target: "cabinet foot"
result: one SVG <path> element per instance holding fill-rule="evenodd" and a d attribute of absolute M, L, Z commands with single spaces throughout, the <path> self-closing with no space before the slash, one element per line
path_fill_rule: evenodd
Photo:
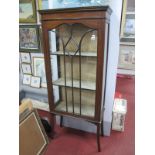
<path fill-rule="evenodd" d="M 101 136 L 104 136 L 104 132 L 103 125 L 103 121 L 102 119 L 101 126 Z"/>
<path fill-rule="evenodd" d="M 100 141 L 100 136 L 101 124 L 99 123 L 97 123 L 97 140 L 98 152 L 101 152 Z"/>
<path fill-rule="evenodd" d="M 63 116 L 60 116 L 60 127 L 63 127 Z"/>

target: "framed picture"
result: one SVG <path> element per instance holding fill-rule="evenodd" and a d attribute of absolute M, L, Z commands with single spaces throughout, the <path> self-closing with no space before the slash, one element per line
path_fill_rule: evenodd
<path fill-rule="evenodd" d="M 44 9 L 48 9 L 49 8 L 48 5 L 48 0 L 38 0 L 38 4 L 39 10 Z"/>
<path fill-rule="evenodd" d="M 23 74 L 32 74 L 31 65 L 30 64 L 22 63 L 21 66 L 22 66 L 22 70 Z"/>
<path fill-rule="evenodd" d="M 39 26 L 37 25 L 20 25 L 19 30 L 19 45 L 20 51 L 34 51 L 39 52 L 40 50 L 39 32 Z"/>
<path fill-rule="evenodd" d="M 44 128 L 42 124 L 38 113 L 37 110 L 33 109 L 34 110 L 30 111 L 27 109 L 26 108 L 24 112 L 20 114 L 19 119 L 20 119 L 19 122 L 19 154 L 22 155 L 43 155 L 45 152 L 49 142 Z M 35 144 L 35 148 L 34 146 Z"/>
<path fill-rule="evenodd" d="M 124 35 L 124 31 L 126 18 L 127 4 L 127 0 L 123 0 L 122 5 L 122 9 L 121 18 L 121 22 L 120 35 L 121 39 Z"/>
<path fill-rule="evenodd" d="M 26 85 L 30 85 L 31 83 L 31 75 L 24 74 L 23 77 L 23 84 Z"/>
<path fill-rule="evenodd" d="M 125 18 L 126 16 L 123 30 L 123 35 L 122 35 L 120 40 L 122 41 L 120 42 L 135 42 L 135 13 L 133 12 L 127 12 Z"/>
<path fill-rule="evenodd" d="M 119 60 L 118 67 L 119 69 L 134 70 L 135 70 L 135 46 L 130 45 L 132 46 L 126 45 L 121 45 L 120 48 Z"/>
<path fill-rule="evenodd" d="M 36 8 L 36 4 L 35 0 L 19 0 L 19 22 L 22 23 L 36 23 L 37 21 Z"/>
<path fill-rule="evenodd" d="M 35 76 L 31 76 L 31 87 L 40 88 L 40 81 L 41 83 L 40 77 Z"/>
<path fill-rule="evenodd" d="M 135 35 L 135 14 L 133 13 L 129 13 L 131 14 L 126 14 L 126 19 L 124 31 L 124 35 L 127 37 L 134 37 Z"/>
<path fill-rule="evenodd" d="M 123 0 L 122 14 L 121 21 L 120 37 L 120 41 L 123 42 L 135 42 L 135 14 L 134 10 L 132 11 L 130 10 L 129 12 L 128 6 L 128 2 L 127 0 Z"/>
<path fill-rule="evenodd" d="M 38 76 L 41 77 L 41 87 L 47 88 L 46 75 L 45 69 L 44 58 L 44 54 L 42 53 L 30 53 L 32 62 L 32 69 L 34 76 Z M 57 64 L 56 66 L 57 62 L 56 64 L 57 59 L 55 55 L 55 59 L 56 58 L 54 62 L 54 58 L 52 54 L 51 59 L 51 69 L 56 72 L 57 72 Z M 58 75 L 56 74 L 54 77 L 52 74 L 52 79 L 54 80 L 58 79 Z"/>
<path fill-rule="evenodd" d="M 43 87 L 47 87 L 46 76 L 45 72 L 44 57 L 33 57 L 33 71 L 35 76 L 39 76 L 41 79 L 41 86 Z"/>
<path fill-rule="evenodd" d="M 23 54 L 22 51 L 20 54 L 21 58 L 21 62 L 24 63 L 31 63 L 31 61 L 30 54 L 28 53 L 23 52 Z"/>

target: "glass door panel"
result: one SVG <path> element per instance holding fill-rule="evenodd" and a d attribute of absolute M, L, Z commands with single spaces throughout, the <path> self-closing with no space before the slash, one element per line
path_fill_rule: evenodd
<path fill-rule="evenodd" d="M 87 27 L 82 24 L 63 24 L 49 31 L 50 43 L 51 62 L 52 70 L 52 79 L 53 85 L 55 106 L 55 110 L 69 113 L 77 115 L 93 117 L 95 116 L 95 108 L 96 86 L 96 78 L 97 56 L 97 30 Z"/>

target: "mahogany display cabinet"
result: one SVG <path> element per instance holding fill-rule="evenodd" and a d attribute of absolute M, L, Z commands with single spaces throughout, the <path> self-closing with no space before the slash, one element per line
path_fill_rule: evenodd
<path fill-rule="evenodd" d="M 106 83 L 106 73 L 107 67 L 109 26 L 110 22 L 110 15 L 112 11 L 108 6 L 100 6 L 96 7 L 89 7 L 75 8 L 59 9 L 43 10 L 39 10 L 41 17 L 42 30 L 43 38 L 43 43 L 45 62 L 45 66 L 47 82 L 48 96 L 50 111 L 52 115 L 59 115 L 61 119 L 60 124 L 62 127 L 63 120 L 63 116 L 67 116 L 80 118 L 90 122 L 97 126 L 97 141 L 98 151 L 101 151 L 100 146 L 100 131 L 103 136 L 103 121 L 104 103 Z"/>

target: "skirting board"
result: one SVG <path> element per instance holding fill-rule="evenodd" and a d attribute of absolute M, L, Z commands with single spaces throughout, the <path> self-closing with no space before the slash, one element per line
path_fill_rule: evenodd
<path fill-rule="evenodd" d="M 66 117 L 63 117 L 63 125 L 66 127 L 68 127 L 76 129 L 81 130 L 92 133 L 96 133 L 96 126 L 93 124 L 89 122 L 85 121 L 81 119 Z M 108 122 L 104 121 L 104 135 L 106 136 L 110 136 L 111 128 L 111 122 Z M 56 116 L 56 122 L 59 126 L 60 122 L 60 116 Z M 76 119 L 76 121 L 74 120 Z"/>

